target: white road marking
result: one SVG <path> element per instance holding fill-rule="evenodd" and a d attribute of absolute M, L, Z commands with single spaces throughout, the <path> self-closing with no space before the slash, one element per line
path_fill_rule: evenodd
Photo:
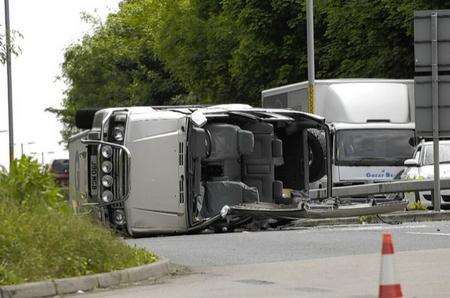
<path fill-rule="evenodd" d="M 424 235 L 428 235 L 445 236 L 450 236 L 450 233 L 446 233 L 432 232 L 406 232 L 407 234 Z"/>
<path fill-rule="evenodd" d="M 413 229 L 430 228 L 430 225 L 419 224 L 409 223 L 403 223 L 405 224 L 393 225 L 374 224 L 360 225 L 334 226 L 320 226 L 312 228 L 297 229 L 293 230 L 297 233 L 314 233 L 318 230 L 324 231 L 325 230 L 340 232 L 355 231 L 388 231 L 392 230 Z"/>
<path fill-rule="evenodd" d="M 399 225 L 371 225 L 355 227 L 341 228 L 337 229 L 339 230 L 346 231 L 369 231 L 374 230 L 372 231 L 383 230 L 404 229 L 409 229 L 414 228 L 412 229 L 421 228 L 426 228 L 430 226 L 424 225 L 409 225 L 401 224 Z"/>

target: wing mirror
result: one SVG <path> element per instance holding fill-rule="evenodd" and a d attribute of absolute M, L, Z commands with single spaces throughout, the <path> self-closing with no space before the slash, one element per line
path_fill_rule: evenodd
<path fill-rule="evenodd" d="M 419 166 L 419 162 L 415 159 L 409 159 L 405 161 L 404 164 L 407 167 L 417 167 Z"/>

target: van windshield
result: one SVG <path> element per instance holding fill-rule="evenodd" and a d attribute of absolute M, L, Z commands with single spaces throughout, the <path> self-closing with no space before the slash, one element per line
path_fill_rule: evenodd
<path fill-rule="evenodd" d="M 450 163 L 450 143 L 440 143 L 439 146 L 439 163 Z M 433 147 L 432 145 L 425 145 L 424 148 L 423 162 L 421 163 L 424 165 L 430 165 L 434 164 L 434 160 Z"/>
<path fill-rule="evenodd" d="M 379 166 L 402 166 L 405 160 L 412 157 L 414 148 L 410 143 L 410 139 L 414 138 L 414 134 L 413 130 L 400 129 L 396 130 L 390 129 L 357 129 L 353 130 L 345 130 L 337 131 L 336 136 L 336 165 Z"/>

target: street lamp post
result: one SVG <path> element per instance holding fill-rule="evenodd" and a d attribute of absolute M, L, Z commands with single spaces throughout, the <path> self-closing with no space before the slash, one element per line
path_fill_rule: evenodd
<path fill-rule="evenodd" d="M 46 151 L 48 152 L 41 151 L 43 152 L 38 153 L 40 152 L 32 152 L 29 154 L 34 155 L 39 155 L 40 153 L 41 157 L 41 164 L 44 165 L 45 163 L 45 154 L 46 154 L 50 155 L 56 153 L 53 151 Z"/>
<path fill-rule="evenodd" d="M 41 157 L 42 161 L 42 165 L 46 164 L 44 163 L 45 161 L 44 156 L 44 152 L 43 151 Z M 46 154 L 50 154 L 48 155 L 53 154 L 56 152 L 50 151 L 46 152 L 45 153 Z"/>
<path fill-rule="evenodd" d="M 313 0 L 307 0 L 306 5 L 307 30 L 307 51 L 308 73 L 308 109 L 309 113 L 314 113 L 315 109 L 315 97 L 314 93 L 315 77 L 315 63 L 314 58 L 315 60 L 314 51 L 314 5 Z"/>
<path fill-rule="evenodd" d="M 24 154 L 24 145 L 31 145 L 36 143 L 33 141 L 31 142 L 27 142 L 23 143 L 25 142 L 20 143 L 21 147 L 21 156 L 25 155 Z M 18 144 L 13 144 L 16 145 Z"/>
<path fill-rule="evenodd" d="M 24 154 L 24 143 L 21 143 L 21 156 L 25 155 Z M 36 143 L 34 142 L 29 142 L 25 143 L 27 145 L 31 145 Z"/>
<path fill-rule="evenodd" d="M 12 164 L 14 159 L 14 144 L 13 123 L 13 113 L 12 90 L 12 82 L 11 59 L 11 38 L 10 33 L 11 33 L 10 29 L 9 6 L 9 0 L 4 0 L 5 12 L 5 37 L 6 53 L 7 75 L 8 100 L 8 108 L 9 130 L 9 150 L 10 168 Z"/>

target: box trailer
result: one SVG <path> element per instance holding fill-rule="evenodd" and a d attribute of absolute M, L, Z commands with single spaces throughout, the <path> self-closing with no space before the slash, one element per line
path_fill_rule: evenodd
<path fill-rule="evenodd" d="M 332 140 L 332 164 L 333 182 L 334 186 L 354 185 L 366 183 L 392 181 L 404 167 L 403 162 L 412 156 L 415 144 L 414 105 L 414 80 L 356 79 L 336 79 L 334 80 L 316 80 L 314 88 L 314 113 L 324 118 L 331 128 Z M 304 112 L 308 111 L 308 82 L 293 84 L 262 91 L 262 107 L 267 108 L 288 108 Z"/>

